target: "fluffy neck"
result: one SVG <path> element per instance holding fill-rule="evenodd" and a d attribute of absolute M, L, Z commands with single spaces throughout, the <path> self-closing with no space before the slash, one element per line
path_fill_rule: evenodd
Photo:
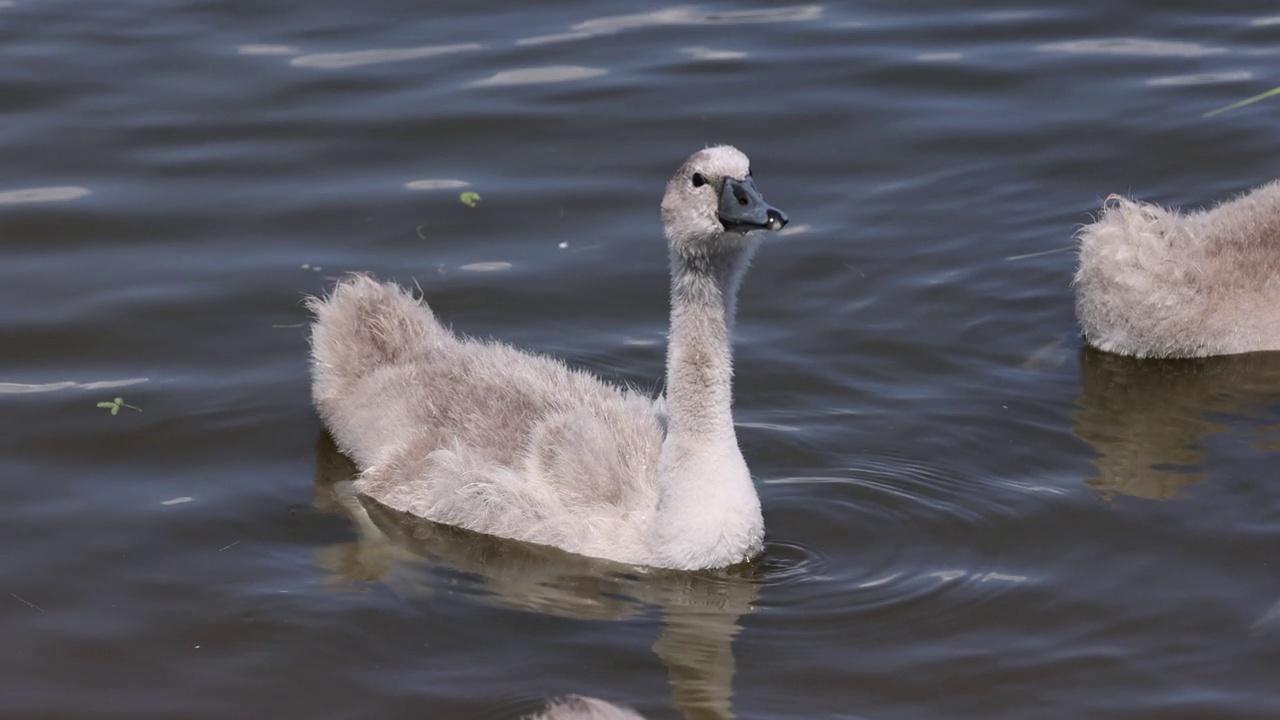
<path fill-rule="evenodd" d="M 732 414 L 732 358 L 731 337 L 736 309 L 737 290 L 754 249 L 754 243 L 711 255 L 685 256 L 673 251 L 671 257 L 671 304 L 666 373 L 666 395 L 669 417 L 668 436 L 682 440 L 711 441 L 733 440 L 736 447 Z"/>
<path fill-rule="evenodd" d="M 738 287 L 757 243 L 748 240 L 694 257 L 672 250 L 671 316 L 668 343 L 666 390 L 668 425 L 658 464 L 660 496 L 656 526 L 659 544 L 669 556 L 668 566 L 685 568 L 721 566 L 737 562 L 759 550 L 764 530 L 758 498 L 737 443 L 732 414 L 732 361 L 731 338 Z"/>

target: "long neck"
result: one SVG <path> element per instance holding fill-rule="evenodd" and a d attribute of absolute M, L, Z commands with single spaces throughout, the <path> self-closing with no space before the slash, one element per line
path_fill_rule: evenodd
<path fill-rule="evenodd" d="M 764 534 L 758 497 L 736 439 L 732 414 L 732 372 L 731 335 L 737 289 L 755 245 L 747 242 L 714 255 L 688 258 L 672 254 L 672 301 L 667 363 L 667 432 L 658 460 L 659 500 L 653 527 L 663 566 L 690 569 L 729 565 L 759 552 Z"/>
<path fill-rule="evenodd" d="M 732 358 L 731 337 L 736 309 L 737 290 L 754 248 L 752 244 L 723 251 L 715 255 L 687 258 L 673 251 L 671 259 L 671 307 L 666 374 L 666 395 L 669 419 L 668 437 L 682 441 L 713 442 L 735 441 L 732 413 Z"/>

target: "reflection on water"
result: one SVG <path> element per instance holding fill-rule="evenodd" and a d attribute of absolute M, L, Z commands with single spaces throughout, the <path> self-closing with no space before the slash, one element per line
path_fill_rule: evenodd
<path fill-rule="evenodd" d="M 472 594 L 494 605 L 586 620 L 613 620 L 631 617 L 652 606 L 663 612 L 663 627 L 652 648 L 667 668 L 673 703 L 689 718 L 732 718 L 731 699 L 735 664 L 731 642 L 740 629 L 739 617 L 751 611 L 763 579 L 760 565 L 750 563 L 722 570 L 691 573 L 668 572 L 628 566 L 567 553 L 556 548 L 518 542 L 438 524 L 391 510 L 353 492 L 350 483 L 357 471 L 349 459 L 342 455 L 326 432 L 318 440 L 313 504 L 319 511 L 345 515 L 357 529 L 357 541 L 336 544 L 317 550 L 317 562 L 333 574 L 333 583 L 384 583 L 406 597 L 426 597 L 442 586 Z"/>
<path fill-rule="evenodd" d="M 76 199 L 92 194 L 89 189 L 75 186 L 54 186 L 13 190 L 0 192 L 0 205 L 64 201 Z"/>
<path fill-rule="evenodd" d="M 43 392 L 53 392 L 68 389 L 93 390 L 112 389 L 136 385 L 148 382 L 148 378 L 127 378 L 129 379 L 93 381 L 89 382 L 64 381 L 45 383 L 22 383 L 0 382 L 0 394 L 19 394 Z"/>
<path fill-rule="evenodd" d="M 470 87 L 486 87 L 541 84 L 572 81 L 592 78 L 608 74 L 606 69 L 578 66 L 548 66 L 543 67 L 519 69 L 499 72 L 488 77 L 470 83 Z"/>
<path fill-rule="evenodd" d="M 281 56 L 294 55 L 300 53 L 297 47 L 286 45 L 260 44 L 248 44 L 237 47 L 237 53 L 242 55 L 273 56 Z"/>
<path fill-rule="evenodd" d="M 1100 455 L 1094 462 L 1099 475 L 1086 483 L 1107 495 L 1118 493 L 1149 499 L 1177 498 L 1182 487 L 1202 480 L 1206 438 L 1216 434 L 1236 432 L 1250 420 L 1260 420 L 1274 428 L 1279 421 L 1273 410 L 1280 401 L 1280 353 L 1257 353 L 1193 360 L 1140 360 L 1086 349 L 1081 352 L 1082 389 L 1074 416 L 1074 432 Z"/>
<path fill-rule="evenodd" d="M 574 25 L 566 32 L 530 37 L 518 40 L 516 45 L 537 45 L 596 37 L 631 30 L 667 26 L 714 24 L 748 24 L 809 21 L 821 17 L 823 9 L 821 5 L 801 5 L 757 10 L 710 11 L 687 7 L 672 7 L 643 13 L 609 16 L 587 20 Z"/>
<path fill-rule="evenodd" d="M 718 49 L 706 47 L 689 47 L 682 49 L 682 52 L 697 60 L 719 61 L 728 60 L 735 60 L 747 57 L 748 53 L 742 51 Z"/>
<path fill-rule="evenodd" d="M 1154 78 L 1145 83 L 1152 86 L 1189 86 L 1239 82 L 1251 79 L 1253 75 L 1252 71 L 1243 70 L 1239 71 L 1229 71 L 1170 76 Z"/>
<path fill-rule="evenodd" d="M 455 189 L 468 187 L 472 184 L 464 180 L 454 179 L 422 179 L 405 183 L 405 189 L 418 190 L 426 190 Z"/>
<path fill-rule="evenodd" d="M 1206 46 L 1191 42 L 1160 41 L 1141 38 L 1114 38 L 1081 40 L 1045 44 L 1038 48 L 1041 52 L 1052 53 L 1067 53 L 1093 55 L 1108 55 L 1154 57 L 1199 57 L 1209 55 L 1223 54 L 1229 52 L 1226 48 Z"/>
<path fill-rule="evenodd" d="M 457 44 L 403 48 L 375 49 L 348 52 L 308 54 L 293 58 L 289 64 L 298 67 L 329 69 L 336 69 L 420 59 L 483 49 L 482 45 L 474 43 Z"/>

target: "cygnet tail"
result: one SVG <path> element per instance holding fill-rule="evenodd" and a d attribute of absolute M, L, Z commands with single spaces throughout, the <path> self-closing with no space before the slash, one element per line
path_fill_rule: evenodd
<path fill-rule="evenodd" d="M 429 309 L 396 284 L 380 284 L 367 275 L 357 274 L 339 282 L 327 297 L 313 297 L 308 300 L 308 307 L 315 315 L 311 339 L 312 351 L 313 395 L 317 401 L 333 398 L 346 387 L 381 367 L 407 363 L 426 354 L 442 332 Z"/>

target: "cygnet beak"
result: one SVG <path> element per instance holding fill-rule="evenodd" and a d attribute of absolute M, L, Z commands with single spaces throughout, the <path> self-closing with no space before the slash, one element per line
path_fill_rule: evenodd
<path fill-rule="evenodd" d="M 788 223 L 787 215 L 780 210 L 767 204 L 755 186 L 752 178 L 749 176 L 743 180 L 728 178 L 724 181 L 718 209 L 719 219 L 726 231 L 748 232 L 756 229 L 780 230 Z"/>

